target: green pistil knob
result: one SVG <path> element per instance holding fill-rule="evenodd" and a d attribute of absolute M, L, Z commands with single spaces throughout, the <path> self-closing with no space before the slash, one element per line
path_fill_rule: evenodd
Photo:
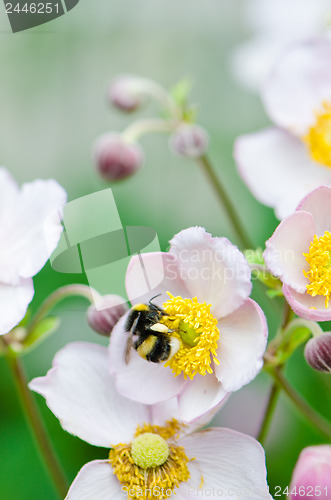
<path fill-rule="evenodd" d="M 131 446 L 131 455 L 136 465 L 144 469 L 160 466 L 165 463 L 169 455 L 169 450 L 167 442 L 162 437 L 157 434 L 151 433 L 144 433 L 135 438 Z"/>
<path fill-rule="evenodd" d="M 187 323 L 183 322 L 185 321 L 180 321 L 179 326 L 179 333 L 182 339 L 185 343 L 191 347 L 195 346 L 196 345 L 198 341 L 199 335 L 195 329 Z"/>

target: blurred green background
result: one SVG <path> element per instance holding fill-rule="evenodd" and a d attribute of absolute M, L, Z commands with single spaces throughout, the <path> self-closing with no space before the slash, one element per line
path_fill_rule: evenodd
<path fill-rule="evenodd" d="M 238 42 L 249 36 L 242 20 L 242 3 L 238 0 L 206 0 L 199 2 L 188 0 L 99 0 L 95 2 L 81 0 L 71 12 L 50 23 L 25 32 L 12 34 L 2 4 L 0 15 L 0 63 L 2 68 L 0 82 L 0 162 L 9 169 L 20 183 L 38 178 L 54 178 L 64 186 L 70 200 L 109 187 L 96 176 L 91 157 L 92 144 L 98 136 L 108 130 L 122 130 L 132 119 L 111 109 L 106 99 L 109 82 L 119 73 L 132 73 L 152 78 L 169 89 L 184 76 L 195 81 L 191 100 L 198 105 L 200 123 L 210 133 L 210 156 L 216 167 L 218 176 L 222 178 L 254 243 L 261 247 L 277 225 L 273 212 L 255 201 L 237 175 L 232 156 L 233 141 L 238 135 L 264 127 L 269 124 L 258 97 L 248 94 L 233 81 L 228 68 L 231 51 Z M 146 225 L 156 229 L 162 248 L 166 249 L 170 238 L 181 229 L 200 224 L 214 235 L 229 237 L 234 243 L 238 242 L 207 181 L 193 162 L 175 156 L 170 152 L 167 137 L 154 135 L 141 140 L 147 157 L 143 169 L 129 180 L 112 186 L 123 225 Z M 28 431 L 6 363 L 0 358 L 1 395 L 0 434 L 0 497 L 7 500 L 52 500 L 57 498 Z M 276 485 L 287 486 L 298 454 L 304 446 L 323 442 L 323 438 L 299 417 L 288 401 L 281 396 L 266 445 L 269 484 L 272 495 Z M 36 350 L 26 355 L 24 362 L 29 379 L 46 373 L 57 350 L 70 341 L 83 340 L 108 343 L 89 330 L 85 318 L 86 302 L 70 299 L 57 309 L 62 322 L 59 330 Z M 215 419 L 214 424 L 230 427 L 254 435 L 260 422 L 270 381 L 263 373 L 253 383 L 232 396 Z M 36 396 L 53 442 L 70 481 L 86 461 L 107 456 L 107 450 L 94 448 L 64 432 L 41 398 Z M 329 381 L 326 376 L 315 373 L 308 367 L 300 350 L 288 364 L 288 376 L 295 387 L 325 416 L 330 406 Z M 47 265 L 34 280 L 36 293 L 32 306 L 34 311 L 51 291 L 68 282 L 84 281 L 84 277 L 58 274 Z M 272 304 L 258 288 L 254 295 L 267 313 L 271 337 L 281 316 L 281 303 Z M 152 104 L 136 115 L 152 116 L 158 108 Z"/>

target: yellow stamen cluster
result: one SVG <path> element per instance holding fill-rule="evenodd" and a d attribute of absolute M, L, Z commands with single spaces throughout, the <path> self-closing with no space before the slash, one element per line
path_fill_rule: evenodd
<path fill-rule="evenodd" d="M 149 423 L 142 426 L 138 426 L 135 433 L 135 438 L 142 434 L 147 433 L 155 433 L 167 440 L 173 437 L 177 439 L 179 437 L 180 431 L 187 425 L 180 423 L 175 419 L 167 421 L 165 426 L 153 425 Z"/>
<path fill-rule="evenodd" d="M 163 464 L 153 467 L 142 467 L 136 464 L 132 452 L 132 444 L 119 444 L 115 446 L 110 450 L 109 461 L 113 467 L 113 471 L 122 485 L 122 489 L 127 492 L 129 499 L 153 500 L 163 500 L 169 498 L 173 493 L 174 489 L 178 487 L 180 483 L 189 480 L 190 474 L 187 465 L 189 460 L 185 453 L 184 448 L 172 442 L 168 442 L 168 456 Z M 173 436 L 180 428 L 179 424 L 175 421 L 170 421 L 165 427 L 153 426 L 146 424 L 141 428 L 139 427 L 136 432 L 138 439 L 143 437 L 153 431 L 153 429 L 158 429 L 157 435 L 162 439 L 166 436 Z M 149 447 L 149 440 L 147 444 Z"/>
<path fill-rule="evenodd" d="M 325 307 L 328 307 L 331 294 L 331 233 L 327 231 L 319 238 L 316 234 L 310 245 L 308 253 L 303 254 L 310 267 L 309 272 L 303 271 L 304 275 L 308 278 L 310 282 L 307 286 L 307 292 L 314 297 L 318 295 L 326 296 L 325 303 Z"/>
<path fill-rule="evenodd" d="M 185 378 L 188 377 L 192 379 L 197 374 L 205 375 L 207 373 L 214 373 L 211 366 L 212 360 L 217 364 L 219 364 L 217 357 L 217 347 L 219 338 L 218 321 L 210 312 L 211 305 L 204 303 L 199 303 L 196 297 L 192 299 L 183 299 L 181 296 L 175 297 L 167 291 L 170 299 L 163 304 L 163 308 L 167 314 L 162 320 L 169 329 L 176 330 L 171 335 L 178 337 L 182 341 L 182 346 L 173 357 L 166 362 L 164 366 L 170 366 L 176 376 L 183 373 Z"/>
<path fill-rule="evenodd" d="M 331 168 L 331 103 L 324 102 L 321 111 L 315 113 L 316 118 L 316 122 L 310 129 L 307 135 L 303 139 L 309 149 L 311 157 L 316 161 Z"/>

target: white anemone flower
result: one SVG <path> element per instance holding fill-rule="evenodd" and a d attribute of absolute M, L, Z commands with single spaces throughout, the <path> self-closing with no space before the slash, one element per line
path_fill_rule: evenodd
<path fill-rule="evenodd" d="M 240 174 L 256 198 L 262 203 L 275 209 L 276 216 L 281 219 L 292 213 L 302 198 L 320 185 L 331 186 L 331 40 L 324 38 L 305 41 L 293 47 L 285 53 L 274 69 L 266 84 L 263 95 L 263 100 L 266 110 L 276 127 L 239 137 L 235 144 L 234 154 Z"/>
<path fill-rule="evenodd" d="M 1 310 L 0 321 L 0 335 L 8 332 L 22 320 L 33 297 L 34 290 L 32 277 L 40 271 L 57 245 L 62 228 L 58 222 L 46 219 L 54 210 L 58 210 L 66 203 L 66 192 L 55 180 L 37 180 L 33 182 L 24 184 L 21 189 L 6 169 L 0 168 L 0 306 Z"/>
<path fill-rule="evenodd" d="M 252 286 L 249 266 L 243 254 L 225 237 L 212 237 L 203 227 L 192 227 L 179 232 L 170 242 L 170 252 L 145 253 L 131 258 L 126 275 L 126 286 L 127 294 L 132 305 L 154 303 L 166 313 L 160 320 L 169 330 L 174 343 L 180 346 L 173 356 L 164 362 L 147 361 L 132 348 L 128 361 L 126 357 L 127 341 L 133 333 L 127 331 L 127 319 L 130 311 L 122 317 L 112 330 L 109 349 L 110 369 L 115 376 L 117 389 L 126 397 L 145 404 L 153 404 L 177 396 L 181 421 L 192 422 L 201 412 L 207 412 L 225 402 L 227 394 L 239 389 L 254 379 L 263 366 L 263 357 L 267 342 L 267 326 L 265 317 L 259 305 L 249 297 Z M 146 288 L 145 274 L 153 285 Z"/>
<path fill-rule="evenodd" d="M 177 405 L 175 400 L 149 406 L 126 399 L 116 391 L 113 377 L 109 373 L 107 348 L 87 343 L 74 343 L 68 345 L 55 356 L 53 367 L 45 377 L 36 378 L 30 382 L 30 388 L 44 396 L 49 407 L 59 420 L 64 429 L 93 445 L 111 449 L 106 458 L 90 462 L 83 466 L 70 488 L 65 500 L 105 500 L 122 498 L 147 500 L 193 500 L 217 491 L 217 495 L 231 496 L 245 500 L 271 499 L 266 480 L 265 457 L 263 449 L 255 439 L 232 430 L 219 428 L 211 428 L 196 432 L 197 427 L 207 423 L 206 416 L 193 426 L 184 426 L 177 419 Z"/>

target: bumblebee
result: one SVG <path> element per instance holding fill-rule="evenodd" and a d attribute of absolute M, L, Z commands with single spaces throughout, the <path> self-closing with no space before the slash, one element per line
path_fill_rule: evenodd
<path fill-rule="evenodd" d="M 130 350 L 132 346 L 142 358 L 154 363 L 162 362 L 172 357 L 178 350 L 182 343 L 176 338 L 169 335 L 175 330 L 169 330 L 167 326 L 161 323 L 162 316 L 167 316 L 166 312 L 151 302 L 156 297 L 153 297 L 148 304 L 137 304 L 133 306 L 128 316 L 125 326 L 125 331 L 130 333 L 127 344 L 125 358 L 125 362 L 128 363 Z"/>

